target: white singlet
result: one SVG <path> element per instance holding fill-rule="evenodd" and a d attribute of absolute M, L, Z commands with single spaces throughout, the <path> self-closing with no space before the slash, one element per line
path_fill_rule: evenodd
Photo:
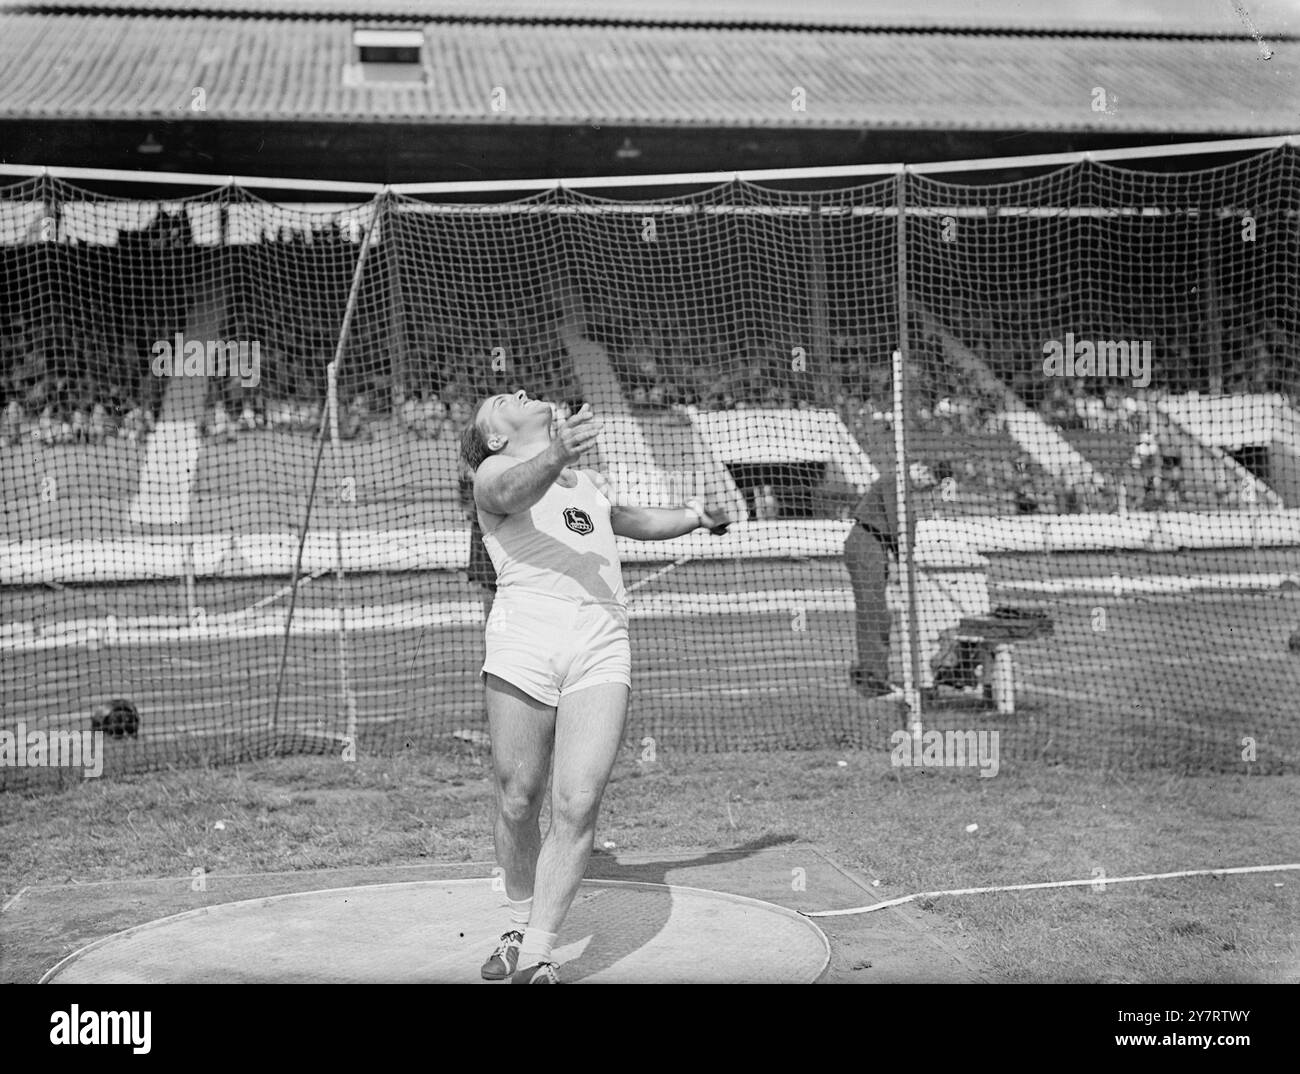
<path fill-rule="evenodd" d="M 608 499 L 583 471 L 567 471 L 577 478 L 573 488 L 554 482 L 532 508 L 505 517 L 484 532 L 483 541 L 497 572 L 497 597 L 487 623 L 484 674 L 495 674 L 547 705 L 554 706 L 564 694 L 604 683 L 622 683 L 630 687 L 630 648 L 628 644 L 626 598 Z"/>

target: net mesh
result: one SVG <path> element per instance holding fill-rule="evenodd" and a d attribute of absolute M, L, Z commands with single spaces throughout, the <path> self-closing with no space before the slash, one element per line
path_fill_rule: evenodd
<path fill-rule="evenodd" d="M 272 204 L 234 186 L 179 200 L 110 197 L 45 176 L 0 191 L 0 336 L 3 583 L 0 781 L 9 786 L 40 774 L 38 743 L 66 730 L 106 729 L 109 771 L 282 752 L 479 747 L 486 729 L 479 672 L 492 572 L 472 531 L 457 435 L 485 395 L 523 389 L 567 412 L 589 401 L 605 425 L 592 464 L 627 503 L 666 507 L 694 497 L 723 506 L 735 521 L 728 535 L 622 544 L 634 657 L 629 743 L 686 750 L 889 746 L 908 718 L 879 683 L 914 683 L 926 729 L 999 731 L 1002 758 L 1214 770 L 1294 771 L 1300 754 L 1300 554 L 1300 188 L 1295 151 L 1285 147 L 1209 170 L 1160 172 L 1085 162 L 1011 184 L 912 175 L 794 192 L 738 182 L 676 197 L 603 198 L 562 190 L 496 204 L 383 195 L 362 204 Z M 900 531 L 892 482 L 902 469 L 912 524 Z M 895 455 L 894 405 L 904 414 L 903 467 Z M 890 376 L 894 350 L 903 351 L 901 398 Z M 896 540 L 914 580 L 901 587 Z"/>

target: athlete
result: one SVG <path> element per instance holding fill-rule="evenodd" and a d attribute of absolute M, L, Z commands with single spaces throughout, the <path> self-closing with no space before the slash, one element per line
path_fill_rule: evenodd
<path fill-rule="evenodd" d="M 623 737 L 631 680 L 626 600 L 615 534 L 640 540 L 669 540 L 704 526 L 723 533 L 727 519 L 697 503 L 670 509 L 614 505 L 609 485 L 599 473 L 575 465 L 596 446 L 601 428 L 587 405 L 565 420 L 554 421 L 550 404 L 521 392 L 492 396 L 480 404 L 462 436 L 462 460 L 474 476 L 473 492 L 485 544 L 497 573 L 497 596 L 486 626 L 485 688 L 496 785 L 495 845 L 510 911 L 510 926 L 481 969 L 483 978 L 521 983 L 559 983 L 553 945 L 588 863 L 601 799 Z M 552 767 L 551 825 L 543 841 L 539 821 L 547 776 Z"/>

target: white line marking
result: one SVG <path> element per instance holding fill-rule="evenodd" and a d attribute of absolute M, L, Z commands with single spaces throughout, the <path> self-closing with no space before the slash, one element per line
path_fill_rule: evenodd
<path fill-rule="evenodd" d="M 29 886 L 24 886 L 9 899 L 4 904 L 0 909 L 0 914 L 6 911 L 13 905 L 29 890 Z"/>
<path fill-rule="evenodd" d="M 837 910 L 813 911 L 799 911 L 806 917 L 828 917 L 857 915 L 904 904 L 917 899 L 978 894 L 1038 890 L 1083 886 L 1106 885 L 1154 880 L 1185 878 L 1200 876 L 1220 876 L 1300 870 L 1300 863 L 1208 869 L 1119 877 L 1108 877 L 999 886 L 920 892 L 866 906 Z"/>
<path fill-rule="evenodd" d="M 1080 597 L 1095 595 L 1120 596 L 1131 594 L 1160 595 L 1184 594 L 1189 592 L 1222 593 L 1252 592 L 1277 590 L 1289 585 L 1300 588 L 1300 575 L 1277 572 L 1268 573 L 1238 572 L 1178 576 L 1174 575 L 1136 578 L 1077 576 L 1046 580 L 1005 580 L 989 583 L 992 589 L 1005 589 L 1022 592 L 1037 592 L 1059 596 Z"/>

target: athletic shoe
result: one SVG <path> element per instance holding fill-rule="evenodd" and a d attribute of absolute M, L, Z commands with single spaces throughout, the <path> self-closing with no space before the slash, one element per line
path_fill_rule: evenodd
<path fill-rule="evenodd" d="M 509 980 L 511 984 L 556 984 L 560 983 L 555 963 L 544 961 L 533 966 L 514 972 Z"/>
<path fill-rule="evenodd" d="M 481 976 L 486 980 L 499 981 L 511 976 L 516 970 L 520 946 L 523 939 L 522 933 L 518 931 L 509 931 L 503 934 L 497 946 L 481 968 Z"/>

